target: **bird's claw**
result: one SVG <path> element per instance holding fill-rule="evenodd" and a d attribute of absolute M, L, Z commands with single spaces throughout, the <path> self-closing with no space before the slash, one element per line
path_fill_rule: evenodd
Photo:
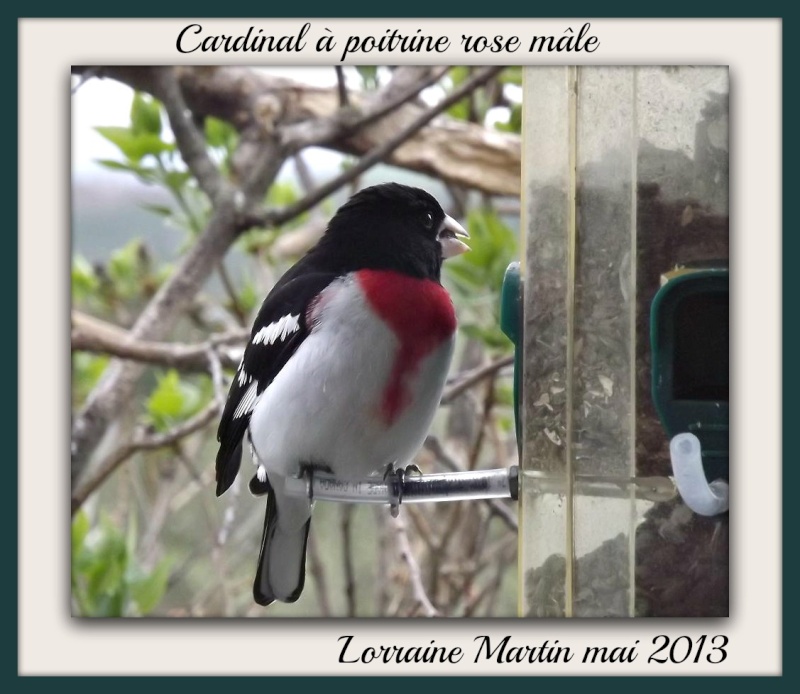
<path fill-rule="evenodd" d="M 399 468 L 395 469 L 393 464 L 389 463 L 383 476 L 388 488 L 390 497 L 390 513 L 393 518 L 397 518 L 399 514 L 399 507 L 402 501 L 402 490 L 405 471 Z"/>
<path fill-rule="evenodd" d="M 402 501 L 404 481 L 407 476 L 412 475 L 422 475 L 422 472 L 416 464 L 410 464 L 403 468 L 394 469 L 393 465 L 390 464 L 387 468 L 384 477 L 390 492 L 390 512 L 393 518 L 397 518 L 399 514 L 399 508 Z"/>

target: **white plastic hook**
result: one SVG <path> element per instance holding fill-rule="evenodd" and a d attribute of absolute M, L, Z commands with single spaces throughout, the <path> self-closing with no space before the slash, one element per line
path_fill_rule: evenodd
<path fill-rule="evenodd" d="M 713 516 L 726 512 L 729 507 L 729 484 L 723 480 L 718 480 L 708 483 L 702 463 L 701 446 L 699 439 L 691 433 L 681 433 L 672 438 L 670 442 L 670 453 L 675 483 L 679 493 L 686 505 L 697 514 L 705 516 Z"/>

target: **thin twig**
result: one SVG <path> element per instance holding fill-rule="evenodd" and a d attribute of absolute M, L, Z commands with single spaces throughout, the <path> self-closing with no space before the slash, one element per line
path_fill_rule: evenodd
<path fill-rule="evenodd" d="M 377 529 L 377 542 L 376 579 L 374 585 L 375 593 L 376 615 L 384 617 L 387 613 L 387 606 L 389 602 L 388 588 L 389 584 L 389 574 L 388 565 L 389 561 L 387 549 L 389 545 L 388 538 L 388 517 L 383 506 L 374 505 L 373 511 L 374 522 Z"/>
<path fill-rule="evenodd" d="M 469 454 L 467 466 L 469 470 L 474 470 L 477 466 L 486 436 L 486 430 L 492 414 L 492 410 L 495 402 L 494 379 L 495 374 L 493 374 L 492 379 L 485 390 L 482 409 L 477 433 Z"/>
<path fill-rule="evenodd" d="M 208 360 L 215 400 L 221 412 L 224 407 L 226 398 L 224 386 L 221 361 L 216 350 L 209 347 L 206 351 L 206 355 Z"/>
<path fill-rule="evenodd" d="M 303 190 L 307 193 L 314 189 L 316 186 L 313 175 L 301 151 L 293 156 L 296 171 Z"/>
<path fill-rule="evenodd" d="M 309 571 L 316 585 L 318 602 L 321 614 L 326 617 L 332 615 L 330 604 L 328 585 L 325 574 L 324 565 L 321 559 L 315 533 L 311 532 L 308 536 L 308 563 Z"/>
<path fill-rule="evenodd" d="M 347 600 L 347 616 L 352 617 L 356 617 L 356 601 L 355 574 L 353 562 L 353 555 L 351 526 L 353 506 L 345 504 L 341 506 L 341 522 L 340 529 L 342 537 L 342 542 L 343 558 L 345 578 L 345 592 Z"/>
<path fill-rule="evenodd" d="M 495 566 L 495 572 L 493 580 L 487 583 L 478 593 L 467 599 L 462 616 L 466 617 L 470 617 L 474 616 L 477 609 L 486 598 L 497 594 L 501 585 L 507 566 L 504 562 L 498 561 Z"/>
<path fill-rule="evenodd" d="M 349 101 L 347 88 L 344 73 L 342 66 L 336 65 L 335 70 L 337 81 L 337 87 L 340 107 L 345 107 L 349 106 Z"/>
<path fill-rule="evenodd" d="M 401 89 L 394 93 L 396 86 L 394 80 L 383 90 L 359 113 L 348 110 L 340 110 L 336 115 L 285 127 L 281 143 L 295 151 L 312 146 L 323 146 L 335 140 L 344 139 L 356 132 L 374 123 L 390 113 L 395 111 L 418 96 L 424 89 L 439 81 L 448 71 L 449 67 L 426 74 L 407 88 Z"/>
<path fill-rule="evenodd" d="M 238 475 L 229 489 L 228 500 L 228 504 L 225 509 L 222 521 L 218 529 L 215 540 L 218 549 L 225 545 L 230 535 L 230 532 L 233 527 L 236 515 L 236 508 L 237 502 L 240 492 L 242 477 Z"/>
<path fill-rule="evenodd" d="M 80 87 L 84 85 L 87 81 L 99 74 L 99 68 L 95 67 L 91 67 L 87 69 L 83 73 L 79 75 L 79 80 L 73 87 L 71 91 L 73 95 L 77 92 Z"/>
<path fill-rule="evenodd" d="M 237 321 L 240 326 L 246 326 L 248 322 L 248 318 L 247 313 L 241 304 L 235 288 L 225 266 L 224 262 L 221 258 L 217 265 L 217 272 L 227 296 L 233 313 Z"/>
<path fill-rule="evenodd" d="M 405 511 L 410 517 L 415 530 L 425 543 L 428 550 L 432 553 L 436 551 L 438 544 L 433 531 L 423 511 L 415 505 L 405 505 Z"/>
<path fill-rule="evenodd" d="M 412 552 L 407 533 L 407 527 L 402 515 L 398 515 L 393 521 L 399 552 L 408 569 L 409 577 L 415 599 L 424 611 L 426 617 L 436 617 L 440 614 L 428 597 L 423 586 L 420 568 Z"/>
<path fill-rule="evenodd" d="M 517 547 L 516 543 L 509 543 L 510 546 L 503 548 L 503 553 L 509 556 L 503 557 L 497 562 L 497 571 L 493 585 L 497 588 L 490 592 L 488 603 L 485 609 L 485 614 L 494 614 L 494 606 L 500 593 L 500 590 L 505 572 L 508 568 L 508 566 L 514 559 L 517 555 Z"/>
<path fill-rule="evenodd" d="M 471 531 L 466 533 L 467 546 L 465 549 L 465 556 L 475 557 L 482 556 L 482 548 L 487 535 L 492 516 L 491 513 L 487 514 L 486 519 L 482 518 L 482 514 L 478 511 L 468 519 L 473 523 L 478 522 L 478 529 L 472 528 Z M 461 591 L 464 596 L 472 595 L 474 586 L 477 580 L 478 571 L 477 567 L 472 571 L 468 571 L 464 572 L 464 589 Z"/>
<path fill-rule="evenodd" d="M 498 371 L 513 364 L 514 362 L 514 355 L 509 355 L 498 359 L 490 363 L 465 372 L 454 377 L 448 384 L 443 393 L 440 404 L 448 404 L 461 394 L 483 379 L 493 376 Z"/>

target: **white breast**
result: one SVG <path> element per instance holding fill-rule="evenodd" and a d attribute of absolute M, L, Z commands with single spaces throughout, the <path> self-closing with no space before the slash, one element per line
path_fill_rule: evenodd
<path fill-rule="evenodd" d="M 270 475 L 294 475 L 303 462 L 329 466 L 337 476 L 353 478 L 383 472 L 389 463 L 405 465 L 421 447 L 439 402 L 452 355 L 453 340 L 448 340 L 425 357 L 406 383 L 412 402 L 389 424 L 382 413 L 382 399 L 395 362 L 399 343 L 393 332 L 369 310 L 357 282 L 349 278 L 334 283 L 324 294 L 316 327 L 257 401 L 250 422 L 250 436 L 258 458 Z"/>

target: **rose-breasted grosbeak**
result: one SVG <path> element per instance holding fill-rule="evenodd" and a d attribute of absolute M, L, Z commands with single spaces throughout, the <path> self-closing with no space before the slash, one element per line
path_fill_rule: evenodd
<path fill-rule="evenodd" d="M 459 224 L 444 213 L 437 201 L 422 189 L 391 183 L 365 188 L 337 210 L 321 240 L 277 282 L 260 308 L 241 362 L 234 377 L 218 431 L 219 450 L 216 460 L 217 496 L 233 483 L 240 467 L 243 437 L 247 434 L 257 468 L 249 489 L 269 495 L 253 598 L 260 604 L 297 601 L 304 586 L 306 546 L 311 516 L 309 499 L 285 494 L 284 482 L 309 467 L 322 468 L 345 480 L 380 473 L 408 463 L 421 446 L 439 402 L 452 355 L 456 325 L 453 303 L 440 282 L 442 260 L 469 249 L 459 238 L 469 236 Z"/>

